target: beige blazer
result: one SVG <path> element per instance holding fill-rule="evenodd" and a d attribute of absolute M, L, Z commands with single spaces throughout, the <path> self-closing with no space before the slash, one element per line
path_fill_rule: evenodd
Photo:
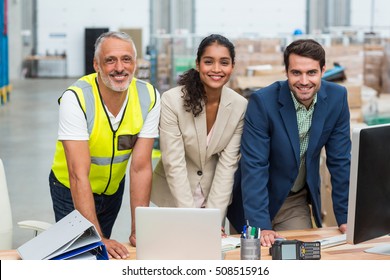
<path fill-rule="evenodd" d="M 204 111 L 195 118 L 191 112 L 186 112 L 183 103 L 181 87 L 176 87 L 162 94 L 161 100 L 160 133 L 160 147 L 162 156 L 154 171 L 151 201 L 158 206 L 173 207 L 195 207 L 193 194 L 199 183 L 206 200 L 206 208 L 219 208 L 221 212 L 221 218 L 222 224 L 231 198 L 234 175 L 238 165 L 240 144 L 243 128 L 244 116 L 247 105 L 247 100 L 239 94 L 227 87 L 223 88 L 219 107 L 211 139 L 207 148 L 207 136 L 206 115 Z"/>

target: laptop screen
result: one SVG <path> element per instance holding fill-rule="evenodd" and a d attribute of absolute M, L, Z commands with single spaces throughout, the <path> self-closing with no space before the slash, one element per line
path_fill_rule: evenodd
<path fill-rule="evenodd" d="M 136 207 L 136 225 L 137 239 L 136 258 L 139 260 L 210 260 L 221 259 L 221 250 L 220 209 L 198 208 L 180 208 L 158 207 Z"/>

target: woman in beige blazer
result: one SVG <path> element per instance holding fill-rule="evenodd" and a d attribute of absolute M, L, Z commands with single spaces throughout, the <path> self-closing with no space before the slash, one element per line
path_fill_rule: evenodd
<path fill-rule="evenodd" d="M 162 94 L 161 101 L 160 132 L 160 139 L 161 159 L 154 170 L 151 201 L 158 206 L 173 207 L 196 207 L 217 208 L 221 210 L 221 223 L 223 227 L 228 204 L 231 200 L 231 196 L 234 174 L 237 168 L 244 116 L 247 104 L 247 100 L 239 94 L 225 86 L 233 71 L 235 60 L 235 52 L 233 44 L 225 37 L 213 34 L 203 39 L 198 48 L 196 63 L 196 69 L 190 69 L 179 78 L 178 86 Z"/>

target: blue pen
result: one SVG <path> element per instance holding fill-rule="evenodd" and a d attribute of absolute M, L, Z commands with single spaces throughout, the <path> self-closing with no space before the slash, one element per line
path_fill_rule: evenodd
<path fill-rule="evenodd" d="M 243 234 L 245 240 L 247 237 L 247 227 L 245 224 L 243 227 Z"/>

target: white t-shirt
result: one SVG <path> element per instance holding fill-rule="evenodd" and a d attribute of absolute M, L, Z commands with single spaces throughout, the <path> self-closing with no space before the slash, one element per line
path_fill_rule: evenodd
<path fill-rule="evenodd" d="M 79 104 L 75 95 L 72 91 L 67 91 L 62 95 L 59 113 L 59 117 L 58 140 L 89 140 L 89 136 L 85 116 Z M 156 89 L 156 100 L 155 105 L 148 114 L 141 130 L 138 136 L 140 138 L 154 138 L 158 137 L 158 128 L 160 113 L 160 94 Z M 122 118 L 124 109 L 127 103 L 128 95 L 120 111 L 116 117 L 111 114 L 106 107 L 112 125 L 114 130 L 118 128 L 121 118 Z"/>

